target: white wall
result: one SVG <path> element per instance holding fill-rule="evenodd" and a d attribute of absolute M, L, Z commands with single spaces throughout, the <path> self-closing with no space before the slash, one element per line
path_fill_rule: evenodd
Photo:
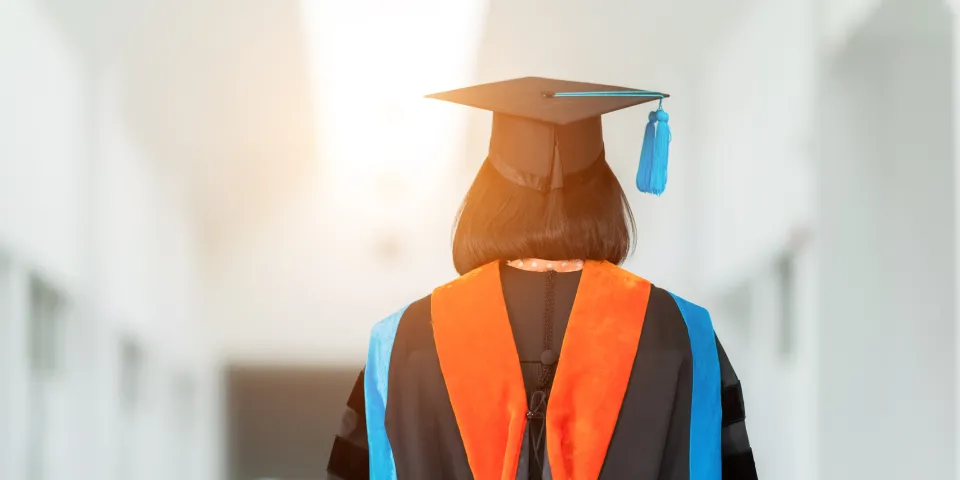
<path fill-rule="evenodd" d="M 821 48 L 827 53 L 832 53 L 843 49 L 845 45 L 864 25 L 884 1 L 880 0 L 815 0 L 818 5 L 817 31 Z"/>
<path fill-rule="evenodd" d="M 6 345 L 0 349 L 0 375 L 5 399 L 0 405 L 0 478 L 15 480 L 27 478 L 26 445 L 31 433 L 24 417 L 41 401 L 53 402 L 46 418 L 51 440 L 46 478 L 116 479 L 119 447 L 119 339 L 128 336 L 140 342 L 147 353 L 150 368 L 144 380 L 154 392 L 143 413 L 145 439 L 138 446 L 144 475 L 132 478 L 215 478 L 219 475 L 217 405 L 219 388 L 215 360 L 196 319 L 197 271 L 193 220 L 174 173 L 165 171 L 136 144 L 120 113 L 122 92 L 115 65 L 96 61 L 52 21 L 54 5 L 18 0 L 0 5 L 0 149 L 0 256 L 6 259 L 0 270 L 0 337 Z M 27 287 L 31 275 L 37 275 L 65 296 L 62 367 L 41 400 L 29 396 Z M 197 429 L 193 440 L 202 454 L 189 476 L 174 473 L 174 443 L 169 440 L 172 378 L 188 374 L 197 386 Z"/>
<path fill-rule="evenodd" d="M 30 408 L 26 326 L 28 269 L 38 269 L 65 288 L 80 286 L 84 261 L 77 240 L 82 239 L 81 223 L 84 217 L 83 178 L 84 147 L 80 125 L 82 118 L 82 64 L 63 42 L 44 16 L 34 6 L 24 2 L 7 2 L 2 8 L 0 32 L 3 63 L 0 88 L 4 110 L 0 117 L 0 127 L 4 133 L 0 142 L 0 244 L 6 257 L 4 302 L 7 306 L 2 324 L 4 343 L 2 364 L 6 372 L 4 386 L 6 401 L 1 414 L 4 418 L 2 458 L 3 478 L 21 479 L 27 476 L 28 413 Z M 63 430 L 63 424 L 51 427 Z"/>
<path fill-rule="evenodd" d="M 699 183 L 697 279 L 714 300 L 719 333 L 736 343 L 731 354 L 745 383 L 750 431 L 763 477 L 817 479 L 953 478 L 956 441 L 954 262 L 955 255 L 952 109 L 948 100 L 956 83 L 952 76 L 949 16 L 939 2 L 833 2 L 781 1 L 759 3 L 732 26 L 726 40 L 711 48 L 705 66 L 698 137 Z M 784 327 L 772 267 L 777 254 L 791 253 L 795 257 L 793 351 L 785 358 L 773 349 Z M 806 243 L 796 244 L 794 234 L 798 226 L 812 234 Z"/>
<path fill-rule="evenodd" d="M 270 221 L 234 239 L 229 246 L 218 251 L 206 284 L 209 288 L 204 314 L 216 328 L 225 355 L 236 362 L 363 364 L 371 325 L 457 276 L 451 261 L 449 233 L 462 191 L 456 174 L 466 111 L 422 96 L 471 83 L 473 54 L 480 35 L 485 1 L 453 2 L 422 0 L 401 5 L 386 1 L 364 2 L 301 2 L 317 117 L 321 174 L 304 182 L 304 188 L 292 191 Z M 386 242 L 392 242 L 398 255 L 382 255 Z"/>
<path fill-rule="evenodd" d="M 0 234 L 7 246 L 39 259 L 43 267 L 74 282 L 83 262 L 82 253 L 71 240 L 81 238 L 84 199 L 81 181 L 84 177 L 84 129 L 80 128 L 84 113 L 83 61 L 65 43 L 42 13 L 28 1 L 5 2 L 0 20 L 0 56 L 3 60 L 3 74 L 0 78 L 0 101 L 4 106 L 0 121 L 3 134 L 0 152 Z"/>
<path fill-rule="evenodd" d="M 804 0 L 778 0 L 754 3 L 731 23 L 727 31 L 706 49 L 697 74 L 695 109 L 688 113 L 696 118 L 692 150 L 694 161 L 692 224 L 688 263 L 701 302 L 711 308 L 716 328 L 744 385 L 748 427 L 761 478 L 800 480 L 815 478 L 813 412 L 805 409 L 816 402 L 813 374 L 815 362 L 815 334 L 809 330 L 813 324 L 802 308 L 809 300 L 809 245 L 799 241 L 812 227 L 814 205 L 812 136 L 817 132 L 815 11 L 812 2 Z M 793 259 L 791 316 L 785 320 L 783 287 L 776 268 L 783 255 Z M 786 337 L 790 343 L 787 349 L 782 345 Z"/>
<path fill-rule="evenodd" d="M 954 199 L 953 105 L 948 101 L 957 82 L 953 77 L 950 20 L 943 7 L 929 2 L 887 2 L 829 63 L 824 84 L 826 101 L 823 152 L 818 178 L 820 184 L 819 337 L 822 362 L 819 371 L 820 479 L 851 479 L 952 478 L 954 474 L 956 397 L 954 275 L 956 248 Z"/>
<path fill-rule="evenodd" d="M 810 180 L 811 173 L 810 144 L 817 106 L 814 96 L 816 76 L 812 6 L 805 0 L 777 0 L 757 3 L 731 25 L 727 36 L 714 43 L 705 55 L 702 70 L 698 72 L 696 149 L 697 240 L 695 261 L 698 283 L 707 291 L 715 291 L 740 280 L 752 270 L 760 268 L 787 244 L 794 229 L 804 227 L 810 220 L 811 201 Z"/>
<path fill-rule="evenodd" d="M 960 124 L 960 96 L 953 94 L 953 144 L 954 166 L 953 171 L 954 197 L 954 217 L 953 221 L 954 233 L 954 239 L 960 239 L 960 188 L 956 188 L 960 183 L 960 135 L 956 129 Z M 960 396 L 960 355 L 954 355 L 954 371 L 956 375 L 954 382 L 954 396 L 955 400 L 954 421 L 954 471 L 955 478 L 960 478 L 960 401 L 956 401 Z M 947 3 L 954 26 L 952 30 L 952 72 L 954 86 L 960 77 L 960 29 L 956 28 L 960 4 L 954 0 Z M 954 326 L 960 325 L 960 256 L 955 253 L 954 258 L 953 282 L 954 292 Z M 960 346 L 960 328 L 954 328 L 954 347 Z"/>

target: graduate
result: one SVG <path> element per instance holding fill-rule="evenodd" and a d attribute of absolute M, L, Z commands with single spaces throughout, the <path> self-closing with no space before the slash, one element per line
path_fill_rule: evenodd
<path fill-rule="evenodd" d="M 635 225 L 625 194 L 605 159 L 600 115 L 640 104 L 657 102 L 645 130 L 636 183 L 641 191 L 658 195 L 665 189 L 670 130 L 661 92 L 529 77 L 434 94 L 434 98 L 494 112 L 489 152 L 464 200 L 456 221 L 452 252 L 459 276 L 373 326 L 366 365 L 348 401 L 346 414 L 329 459 L 328 471 L 332 479 L 466 480 L 550 479 L 561 480 L 755 480 L 757 476 L 744 422 L 745 412 L 740 383 L 716 335 L 708 311 L 619 267 L 633 247 Z"/>

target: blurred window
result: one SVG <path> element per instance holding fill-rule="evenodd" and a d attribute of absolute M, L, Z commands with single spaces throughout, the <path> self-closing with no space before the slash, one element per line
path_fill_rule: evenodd
<path fill-rule="evenodd" d="M 49 477 L 46 468 L 54 463 L 52 442 L 56 436 L 63 371 L 65 316 L 63 295 L 55 288 L 36 276 L 31 276 L 29 283 L 28 320 L 29 391 L 28 442 L 28 479 L 33 480 L 43 480 Z"/>
<path fill-rule="evenodd" d="M 792 355 L 794 349 L 795 333 L 796 306 L 794 301 L 796 285 L 796 253 L 789 251 L 779 258 L 776 264 L 778 302 L 780 309 L 779 315 L 780 323 L 778 330 L 778 346 L 779 354 L 784 357 Z"/>
<path fill-rule="evenodd" d="M 178 479 L 192 478 L 192 462 L 191 453 L 195 444 L 194 439 L 195 433 L 194 422 L 198 416 L 196 412 L 196 396 L 194 383 L 191 377 L 184 372 L 175 376 L 172 383 L 172 407 L 170 411 L 173 417 L 170 423 L 173 459 L 173 470 L 176 474 Z"/>
<path fill-rule="evenodd" d="M 121 403 L 125 413 L 136 413 L 142 396 L 142 375 L 144 359 L 144 354 L 139 344 L 133 340 L 128 338 L 121 341 L 121 368 L 120 387 Z"/>
<path fill-rule="evenodd" d="M 140 344 L 132 338 L 127 337 L 120 340 L 120 374 L 119 378 L 120 410 L 120 425 L 117 460 L 118 478 L 125 479 L 131 479 L 138 478 L 138 458 L 142 424 L 145 383 L 145 354 Z"/>

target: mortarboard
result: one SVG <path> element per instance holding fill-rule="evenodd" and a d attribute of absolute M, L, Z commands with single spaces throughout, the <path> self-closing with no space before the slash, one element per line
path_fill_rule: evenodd
<path fill-rule="evenodd" d="M 543 191 L 561 187 L 604 158 L 601 115 L 652 101 L 659 101 L 657 110 L 650 113 L 645 132 L 637 176 L 637 188 L 646 193 L 662 194 L 666 183 L 668 148 L 671 135 L 668 124 L 668 116 L 660 104 L 668 95 L 658 92 L 605 85 L 532 77 L 527 77 L 468 87 L 434 94 L 427 97 L 492 111 L 493 123 L 488 160 L 505 178 L 517 184 Z"/>

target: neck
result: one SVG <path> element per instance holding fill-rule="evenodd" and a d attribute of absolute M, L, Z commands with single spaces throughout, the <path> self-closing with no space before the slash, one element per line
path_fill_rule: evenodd
<path fill-rule="evenodd" d="M 562 272 L 580 271 L 583 267 L 584 261 L 579 259 L 563 260 L 549 260 L 534 258 L 524 258 L 508 261 L 506 262 L 508 266 L 522 270 L 541 272 L 551 271 Z"/>

